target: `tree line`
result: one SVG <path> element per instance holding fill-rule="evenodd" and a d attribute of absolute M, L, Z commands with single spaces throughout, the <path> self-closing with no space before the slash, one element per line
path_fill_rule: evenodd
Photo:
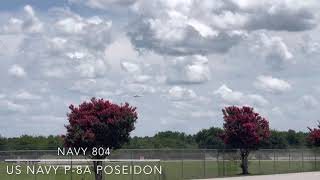
<path fill-rule="evenodd" d="M 131 149 L 198 149 L 218 149 L 229 148 L 223 142 L 220 137 L 223 131 L 223 128 L 212 127 L 211 128 L 202 130 L 195 134 L 188 134 L 181 132 L 177 132 L 169 131 L 159 132 L 153 136 L 137 137 L 130 137 L 129 140 L 122 148 Z M 19 137 L 12 137 L 8 138 L 4 137 L 0 137 L 0 150 L 54 150 L 58 147 L 63 147 L 63 139 L 59 136 L 36 136 L 24 135 Z M 309 146 L 307 139 L 309 132 L 298 132 L 293 130 L 283 131 L 271 130 L 271 135 L 267 142 L 264 143 L 261 148 L 268 149 L 276 149 L 299 148 L 305 148 Z"/>

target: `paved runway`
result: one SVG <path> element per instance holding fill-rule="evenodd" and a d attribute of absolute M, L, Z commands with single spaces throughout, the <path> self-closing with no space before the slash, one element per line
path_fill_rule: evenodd
<path fill-rule="evenodd" d="M 218 178 L 210 179 L 211 180 L 320 180 L 320 172 L 307 172 L 305 173 L 300 173 L 282 174 L 269 175 L 253 176 L 248 176 L 236 177 L 222 178 Z M 205 179 L 208 180 L 210 180 L 209 179 Z"/>

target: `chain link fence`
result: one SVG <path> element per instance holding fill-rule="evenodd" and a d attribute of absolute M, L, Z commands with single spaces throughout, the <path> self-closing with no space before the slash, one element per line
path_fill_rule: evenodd
<path fill-rule="evenodd" d="M 199 150 L 139 150 L 129 150 L 123 149 L 112 152 L 107 161 L 102 162 L 104 166 L 108 166 L 124 165 L 133 167 L 138 165 L 143 166 L 154 166 L 161 167 L 161 173 L 141 174 L 127 173 L 129 174 L 114 174 L 104 175 L 104 180 L 175 180 L 186 179 L 209 178 L 235 176 L 241 174 L 239 150 L 213 150 L 209 149 Z M 67 156 L 65 157 L 57 156 L 57 151 L 35 151 L 0 151 L 0 180 L 94 180 L 94 174 L 77 173 L 77 167 L 88 167 L 92 168 L 92 162 L 84 157 L 80 156 Z M 249 172 L 256 175 L 300 172 L 311 171 L 320 171 L 320 149 L 284 149 L 282 150 L 264 150 L 252 151 L 249 156 Z M 35 174 L 28 174 L 24 173 L 11 175 L 7 172 L 14 172 L 17 165 L 22 169 L 28 166 L 38 168 L 38 167 L 61 166 L 70 166 L 71 170 L 66 173 L 59 169 L 56 173 L 46 174 L 41 173 Z M 11 159 L 13 161 L 7 162 Z"/>

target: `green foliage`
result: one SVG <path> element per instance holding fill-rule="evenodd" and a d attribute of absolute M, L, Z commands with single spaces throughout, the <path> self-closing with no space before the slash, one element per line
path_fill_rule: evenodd
<path fill-rule="evenodd" d="M 203 149 L 216 149 L 229 148 L 224 146 L 219 136 L 223 130 L 221 128 L 213 127 L 208 129 L 204 129 L 200 131 L 194 135 L 190 135 L 180 132 L 174 132 L 170 131 L 160 132 L 153 136 L 149 137 L 131 137 L 128 143 L 127 143 L 121 148 L 130 149 L 177 149 L 181 148 L 190 149 L 194 149 L 198 148 Z M 0 150 L 31 150 L 29 149 L 38 150 L 56 150 L 57 147 L 62 147 L 63 143 L 60 136 L 32 136 L 24 135 L 19 137 L 6 138 L 0 136 Z M 269 149 L 275 149 L 298 148 L 305 148 L 307 144 L 306 139 L 309 133 L 303 132 L 296 132 L 292 130 L 286 131 L 282 131 L 272 130 L 271 135 L 268 142 L 267 142 L 260 148 Z"/>
<path fill-rule="evenodd" d="M 195 140 L 197 143 L 199 148 L 202 149 L 221 149 L 225 147 L 224 143 L 223 142 L 219 136 L 223 133 L 223 130 L 220 128 L 211 127 L 211 128 L 202 130 L 195 135 Z"/>
<path fill-rule="evenodd" d="M 191 135 L 187 135 L 184 133 L 168 131 L 164 131 L 166 132 L 161 132 L 157 133 L 154 137 L 154 142 L 155 148 L 164 149 L 173 147 L 178 148 L 191 148 L 196 147 L 195 143 L 192 136 Z"/>
<path fill-rule="evenodd" d="M 62 138 L 59 136 L 53 136 L 51 135 L 46 137 L 44 136 L 34 136 L 24 135 L 19 137 L 5 138 L 0 138 L 0 150 L 53 150 L 57 148 L 57 147 L 61 147 L 63 144 Z"/>
<path fill-rule="evenodd" d="M 5 146 L 7 143 L 7 139 L 3 137 L 0 135 L 0 151 L 5 150 Z"/>
<path fill-rule="evenodd" d="M 130 138 L 129 142 L 124 145 L 123 148 L 128 149 L 153 149 L 154 147 L 152 141 L 153 141 L 153 137 L 140 137 L 134 136 L 136 137 Z"/>
<path fill-rule="evenodd" d="M 308 134 L 303 132 L 297 132 L 293 130 L 290 129 L 286 134 L 286 138 L 289 146 L 293 148 L 305 147 L 307 145 L 306 140 Z"/>
<path fill-rule="evenodd" d="M 193 148 L 191 149 L 197 148 L 197 145 L 194 139 L 194 136 L 179 132 L 166 131 L 164 132 L 160 132 L 155 135 L 156 136 L 150 137 L 135 137 L 131 138 L 130 142 L 124 146 L 124 148 L 133 149 L 180 149 Z"/>
<path fill-rule="evenodd" d="M 269 149 L 285 149 L 289 146 L 286 137 L 287 139 L 287 133 L 282 131 L 271 130 L 271 135 L 266 143 L 266 144 L 263 145 L 262 148 Z"/>

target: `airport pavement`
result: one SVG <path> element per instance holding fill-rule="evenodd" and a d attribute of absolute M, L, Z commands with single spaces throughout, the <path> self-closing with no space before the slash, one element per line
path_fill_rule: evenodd
<path fill-rule="evenodd" d="M 205 180 L 209 180 L 320 180 L 320 172 L 306 172 L 304 173 L 300 173 L 282 174 L 267 175 L 253 176 L 249 176 L 233 177 L 220 178 L 208 179 Z M 197 180 L 199 180 L 198 178 Z M 202 179 L 204 180 L 206 179 Z"/>

